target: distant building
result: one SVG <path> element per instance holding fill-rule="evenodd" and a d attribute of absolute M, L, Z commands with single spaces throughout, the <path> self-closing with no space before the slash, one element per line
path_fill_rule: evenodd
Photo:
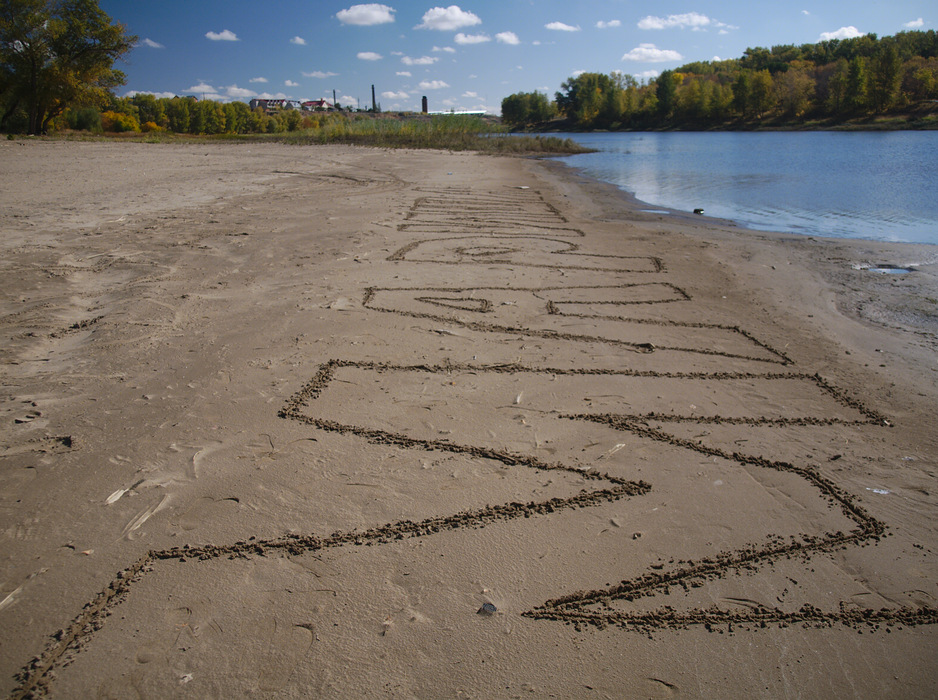
<path fill-rule="evenodd" d="M 333 105 L 323 98 L 319 100 L 311 100 L 302 102 L 301 108 L 308 111 L 325 110 L 330 110 L 334 109 Z"/>
<path fill-rule="evenodd" d="M 249 101 L 249 106 L 252 111 L 258 108 L 260 108 L 267 112 L 273 112 L 292 109 L 308 111 L 321 110 L 332 110 L 334 106 L 324 99 L 303 101 L 284 99 L 275 99 L 255 98 Z"/>

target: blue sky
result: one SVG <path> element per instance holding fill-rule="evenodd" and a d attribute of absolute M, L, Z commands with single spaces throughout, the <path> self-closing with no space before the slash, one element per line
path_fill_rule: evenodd
<path fill-rule="evenodd" d="M 194 95 L 223 101 L 246 100 L 259 96 L 331 100 L 334 90 L 340 104 L 370 108 L 372 83 L 384 110 L 420 110 L 422 96 L 427 95 L 431 110 L 484 110 L 498 114 L 503 97 L 518 92 L 540 91 L 552 98 L 564 80 L 580 72 L 626 72 L 644 80 L 691 61 L 739 57 L 747 47 L 810 43 L 826 38 L 875 33 L 881 37 L 909 29 L 936 29 L 938 13 L 934 0 L 812 0 L 808 2 L 711 0 L 672 2 L 665 0 L 463 0 L 458 5 L 410 0 L 360 4 L 322 0 L 100 0 L 101 8 L 141 40 L 119 66 L 128 76 L 127 84 L 118 93 L 150 92 L 159 96 Z"/>

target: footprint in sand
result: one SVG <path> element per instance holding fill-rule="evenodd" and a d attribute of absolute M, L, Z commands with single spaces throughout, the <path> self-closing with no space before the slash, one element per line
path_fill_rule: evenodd
<path fill-rule="evenodd" d="M 149 640 L 137 649 L 135 657 L 138 664 L 148 664 L 154 661 L 165 660 L 178 645 L 182 638 L 198 636 L 197 628 L 192 623 L 192 610 L 187 607 L 180 607 L 168 612 L 166 618 L 168 632 L 154 639 Z"/>
<path fill-rule="evenodd" d="M 196 530 L 206 523 L 222 519 L 236 512 L 240 504 L 239 499 L 233 497 L 229 498 L 216 499 L 211 497 L 202 497 L 195 502 L 174 524 L 186 531 Z"/>
<path fill-rule="evenodd" d="M 263 692 L 277 692 L 285 687 L 298 664 L 308 652 L 313 642 L 313 633 L 310 627 L 287 623 L 272 618 L 265 625 L 266 647 L 260 663 L 258 682 L 258 689 Z"/>

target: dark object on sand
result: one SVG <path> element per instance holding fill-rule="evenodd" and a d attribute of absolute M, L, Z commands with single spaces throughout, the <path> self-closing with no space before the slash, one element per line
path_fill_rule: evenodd
<path fill-rule="evenodd" d="M 497 610 L 496 606 L 490 603 L 484 603 L 481 607 L 477 612 L 477 614 L 484 615 L 490 615 L 494 614 Z"/>
<path fill-rule="evenodd" d="M 702 208 L 696 208 L 692 211 L 696 214 L 699 215 L 703 215 L 704 211 L 704 209 Z"/>

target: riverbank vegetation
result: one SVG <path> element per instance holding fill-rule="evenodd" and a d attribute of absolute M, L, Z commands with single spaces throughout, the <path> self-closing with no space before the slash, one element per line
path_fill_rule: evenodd
<path fill-rule="evenodd" d="M 828 128 L 840 125 L 879 128 L 938 128 L 938 33 L 911 31 L 880 39 L 875 34 L 798 46 L 790 45 L 748 49 L 740 59 L 696 62 L 662 73 L 646 84 L 627 74 L 582 73 L 565 81 L 552 102 L 542 93 L 517 93 L 502 100 L 503 119 L 514 128 L 554 128 L 560 130 L 728 129 L 739 128 Z"/>
<path fill-rule="evenodd" d="M 138 95 L 133 99 L 122 98 L 102 113 L 92 108 L 84 108 L 68 115 L 69 127 L 56 132 L 56 137 L 72 140 L 120 139 L 128 141 L 184 143 L 194 140 L 218 140 L 252 142 L 276 142 L 297 145 L 341 144 L 388 148 L 415 148 L 511 155 L 565 155 L 590 151 L 571 139 L 544 135 L 513 135 L 495 119 L 466 115 L 424 115 L 405 113 L 357 113 L 327 112 L 305 115 L 295 110 L 269 115 L 260 110 L 246 112 L 246 121 L 238 119 L 244 113 L 244 103 L 220 103 L 190 100 L 198 125 L 186 128 L 182 125 L 161 127 L 169 118 L 146 112 L 156 101 L 149 95 Z M 150 118 L 142 127 L 139 122 L 141 111 Z M 216 115 L 212 120 L 202 117 L 206 113 Z M 250 128 L 251 123 L 263 125 L 257 130 Z"/>

